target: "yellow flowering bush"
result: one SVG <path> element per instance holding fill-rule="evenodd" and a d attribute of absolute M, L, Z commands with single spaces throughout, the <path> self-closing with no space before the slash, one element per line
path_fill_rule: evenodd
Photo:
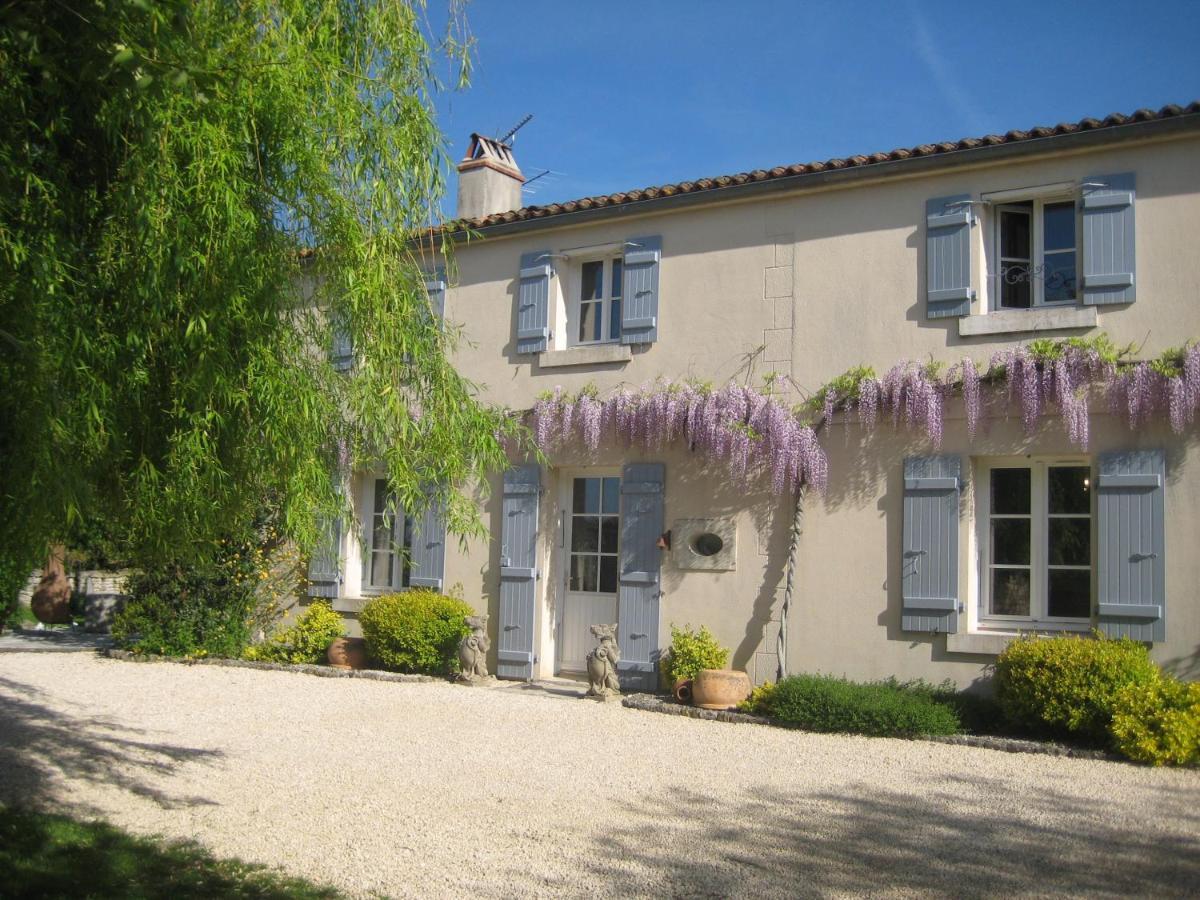
<path fill-rule="evenodd" d="M 1024 728 L 1061 735 L 1083 737 L 1096 742 L 1107 742 L 1116 695 L 1127 687 L 1152 684 L 1160 675 L 1145 646 L 1128 639 L 1112 640 L 1097 634 L 1094 639 L 1078 636 L 1046 638 L 1029 637 L 1012 642 L 996 660 L 995 696 L 1008 719 Z"/>
<path fill-rule="evenodd" d="M 1113 711 L 1111 732 L 1116 748 L 1128 758 L 1154 765 L 1200 765 L 1200 684 L 1182 682 L 1167 675 L 1148 683 L 1131 685 L 1117 695 Z"/>
<path fill-rule="evenodd" d="M 343 625 L 340 617 L 328 602 L 322 600 L 310 604 L 294 625 L 279 632 L 265 642 L 248 647 L 244 654 L 246 659 L 295 664 L 312 664 L 324 662 L 327 649 L 333 640 L 343 635 Z"/>

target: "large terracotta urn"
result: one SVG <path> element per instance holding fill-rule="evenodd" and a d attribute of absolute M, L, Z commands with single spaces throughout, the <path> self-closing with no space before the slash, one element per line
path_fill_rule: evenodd
<path fill-rule="evenodd" d="M 692 698 L 694 705 L 702 708 L 722 710 L 732 708 L 749 696 L 752 689 L 749 677 L 745 672 L 727 669 L 701 669 L 692 681 Z"/>
<path fill-rule="evenodd" d="M 365 669 L 367 665 L 367 657 L 364 638 L 339 637 L 332 642 L 327 651 L 327 660 L 331 666 L 344 669 Z"/>
<path fill-rule="evenodd" d="M 65 549 L 60 545 L 55 545 L 50 548 L 46 569 L 31 598 L 31 609 L 35 617 L 44 624 L 68 624 L 72 621 L 70 603 L 72 591 L 70 583 L 65 574 Z"/>

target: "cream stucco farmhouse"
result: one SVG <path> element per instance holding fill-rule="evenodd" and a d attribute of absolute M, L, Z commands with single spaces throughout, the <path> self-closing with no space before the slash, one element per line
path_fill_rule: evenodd
<path fill-rule="evenodd" d="M 757 682 L 781 670 L 975 683 L 1010 639 L 1025 632 L 1102 631 L 1148 642 L 1157 661 L 1187 678 L 1200 678 L 1200 454 L 1197 448 L 1200 354 L 1176 353 L 1151 366 L 1130 365 L 1200 337 L 1200 103 L 1109 118 L 639 190 L 541 207 L 520 208 L 522 176 L 510 147 L 476 134 L 461 165 L 453 266 L 430 256 L 428 289 L 435 308 L 464 331 L 455 364 L 497 403 L 533 411 L 545 461 L 518 459 L 481 502 L 490 541 L 448 542 L 435 509 L 415 522 L 389 518 L 386 480 L 362 470 L 348 479 L 357 518 L 311 566 L 311 594 L 329 597 L 350 622 L 367 597 L 412 586 L 461 587 L 466 600 L 490 616 L 493 672 L 510 679 L 582 672 L 592 624 L 617 622 L 623 685 L 650 688 L 672 623 L 708 626 Z M 1119 365 L 1096 335 L 1136 349 Z M 807 423 L 791 410 L 816 394 Z"/>

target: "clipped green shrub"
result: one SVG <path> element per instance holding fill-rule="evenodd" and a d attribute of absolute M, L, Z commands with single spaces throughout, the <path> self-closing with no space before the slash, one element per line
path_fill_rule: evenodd
<path fill-rule="evenodd" d="M 768 714 L 811 731 L 853 733 L 878 736 L 911 737 L 925 735 L 948 735 L 960 732 L 959 717 L 950 706 L 936 700 L 927 692 L 908 689 L 894 682 L 856 683 L 832 676 L 814 675 L 797 675 L 780 680 L 770 692 L 766 703 Z"/>
<path fill-rule="evenodd" d="M 681 678 L 693 678 L 702 669 L 720 669 L 726 666 L 730 651 L 720 645 L 707 627 L 702 627 L 697 632 L 688 627 L 680 628 L 672 624 L 672 643 L 662 662 L 662 667 L 668 686 Z"/>
<path fill-rule="evenodd" d="M 247 647 L 244 655 L 246 659 L 295 664 L 313 664 L 325 662 L 327 649 L 334 639 L 343 636 L 344 630 L 341 618 L 327 601 L 321 600 L 310 604 L 294 625 L 279 632 L 260 644 Z"/>
<path fill-rule="evenodd" d="M 772 715 L 771 701 L 774 693 L 775 683 L 771 682 L 765 682 L 753 689 L 749 697 L 738 705 L 738 710 L 749 714 L 764 716 Z"/>
<path fill-rule="evenodd" d="M 1155 765 L 1200 765 L 1200 683 L 1184 683 L 1166 675 L 1151 682 L 1128 685 L 1117 694 L 1113 708 L 1110 730 L 1116 749 L 1130 759 Z"/>
<path fill-rule="evenodd" d="M 458 669 L 457 644 L 469 631 L 464 618 L 474 614 L 473 609 L 463 601 L 428 590 L 416 589 L 405 592 L 381 596 L 366 604 L 359 615 L 368 655 L 385 668 L 402 672 L 440 675 L 449 674 Z"/>
<path fill-rule="evenodd" d="M 231 574 L 225 567 L 215 564 L 202 564 L 195 566 L 168 565 L 130 575 L 128 586 L 128 597 L 124 607 L 114 618 L 112 633 L 117 644 L 135 652 L 168 656 L 195 657 L 211 656 L 240 657 L 250 637 L 248 618 L 254 602 L 251 582 Z"/>
<path fill-rule="evenodd" d="M 1028 637 L 1012 642 L 997 659 L 995 681 L 996 698 L 1007 717 L 1018 726 L 1058 736 L 1076 737 L 1099 743 L 1107 741 L 1116 695 L 1129 686 L 1150 684 L 1158 678 L 1158 672 L 1145 646 L 1128 639 L 1112 640 L 1096 634 L 1095 638 L 1076 636 L 1045 638 Z"/>

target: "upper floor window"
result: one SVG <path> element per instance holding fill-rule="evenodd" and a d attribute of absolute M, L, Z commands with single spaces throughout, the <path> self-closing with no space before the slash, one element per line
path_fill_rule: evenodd
<path fill-rule="evenodd" d="M 577 344 L 586 344 L 619 341 L 621 334 L 622 308 L 622 260 L 618 258 L 583 261 L 578 267 L 578 300 L 574 310 L 574 321 L 569 323 L 569 333 L 573 342 Z"/>
<path fill-rule="evenodd" d="M 996 309 L 1027 309 L 1040 306 L 1077 302 L 1077 216 L 1074 199 L 1038 200 L 998 205 L 995 219 L 997 272 Z"/>

